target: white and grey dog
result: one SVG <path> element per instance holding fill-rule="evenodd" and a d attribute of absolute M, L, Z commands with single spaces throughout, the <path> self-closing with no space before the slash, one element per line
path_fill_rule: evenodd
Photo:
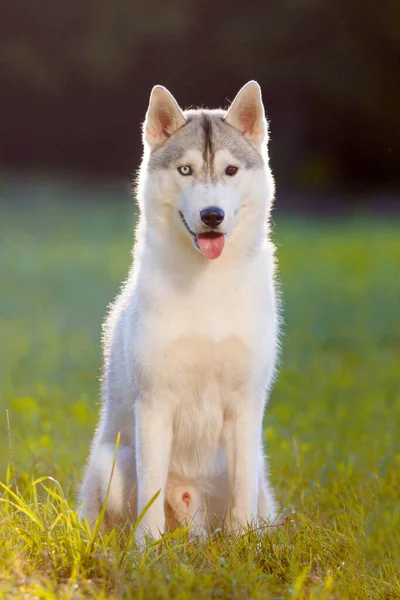
<path fill-rule="evenodd" d="M 140 214 L 130 275 L 106 320 L 104 331 L 104 353 L 103 406 L 81 490 L 82 510 L 92 527 L 98 516 L 108 490 L 118 434 L 120 441 L 105 514 L 105 526 L 135 520 L 158 491 L 159 495 L 144 515 L 136 534 L 139 542 L 146 533 L 156 539 L 179 524 L 190 524 L 199 532 L 209 531 L 218 523 L 234 529 L 276 517 L 276 505 L 268 480 L 263 448 L 262 421 L 268 393 L 273 380 L 277 358 L 279 320 L 274 285 L 274 248 L 269 238 L 269 214 L 275 189 L 267 155 L 267 127 L 259 85 L 252 80 L 242 88 L 228 110 L 181 110 L 172 95 L 160 85 L 153 88 L 143 130 L 144 152 L 137 189 Z"/>

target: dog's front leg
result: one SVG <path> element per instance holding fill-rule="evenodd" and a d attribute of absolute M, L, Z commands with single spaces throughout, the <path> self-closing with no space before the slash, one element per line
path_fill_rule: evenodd
<path fill-rule="evenodd" d="M 227 517 L 229 526 L 234 530 L 249 526 L 256 526 L 257 522 L 258 508 L 259 464 L 259 455 L 261 428 L 258 415 L 246 408 L 225 424 L 225 439 L 231 494 L 231 510 Z"/>
<path fill-rule="evenodd" d="M 138 527 L 136 537 L 137 541 L 143 543 L 144 535 L 149 535 L 154 539 L 159 539 L 165 530 L 165 515 L 164 506 L 172 439 L 172 421 L 169 416 L 158 407 L 153 406 L 145 401 L 140 401 L 135 408 L 135 431 L 136 461 L 138 484 L 138 516 L 158 491 L 160 493 L 148 509 Z"/>

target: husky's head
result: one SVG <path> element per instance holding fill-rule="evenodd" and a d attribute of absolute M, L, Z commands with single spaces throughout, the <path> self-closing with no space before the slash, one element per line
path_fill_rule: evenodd
<path fill-rule="evenodd" d="M 145 152 L 140 181 L 141 208 L 148 222 L 151 218 L 158 230 L 173 227 L 175 231 L 169 231 L 169 235 L 180 238 L 185 243 L 189 243 L 207 259 L 217 259 L 223 251 L 225 243 L 232 243 L 241 224 L 249 229 L 247 234 L 254 240 L 258 231 L 262 234 L 267 209 L 273 194 L 273 181 L 268 165 L 267 150 L 267 128 L 260 88 L 256 81 L 251 81 L 240 90 L 227 112 L 220 110 L 196 110 L 182 111 L 173 96 L 162 85 L 153 88 L 143 129 L 143 137 Z M 173 235 L 179 231 L 181 236 Z"/>

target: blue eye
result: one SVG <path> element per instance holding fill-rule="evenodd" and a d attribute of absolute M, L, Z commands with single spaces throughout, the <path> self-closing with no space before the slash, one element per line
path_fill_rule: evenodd
<path fill-rule="evenodd" d="M 183 176 L 189 176 L 193 174 L 193 170 L 192 169 L 189 165 L 184 165 L 177 168 L 178 172 Z"/>

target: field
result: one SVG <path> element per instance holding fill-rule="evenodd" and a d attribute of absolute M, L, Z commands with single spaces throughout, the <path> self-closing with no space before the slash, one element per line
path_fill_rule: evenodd
<path fill-rule="evenodd" d="M 218 533 L 204 543 L 187 543 L 185 530 L 139 554 L 128 530 L 95 536 L 76 520 L 74 496 L 97 417 L 100 364 L 100 325 L 105 312 L 129 266 L 134 212 L 125 189 L 58 186 L 38 183 L 24 190 L 26 199 L 13 202 L 11 191 L 0 206 L 0 482 L 0 598 L 44 599 L 119 598 L 233 598 L 400 599 L 400 219 L 386 220 L 363 216 L 317 222 L 303 218 L 276 217 L 274 235 L 278 250 L 285 319 L 282 364 L 265 419 L 265 436 L 270 457 L 272 479 L 282 510 L 281 525 L 235 538 Z"/>

